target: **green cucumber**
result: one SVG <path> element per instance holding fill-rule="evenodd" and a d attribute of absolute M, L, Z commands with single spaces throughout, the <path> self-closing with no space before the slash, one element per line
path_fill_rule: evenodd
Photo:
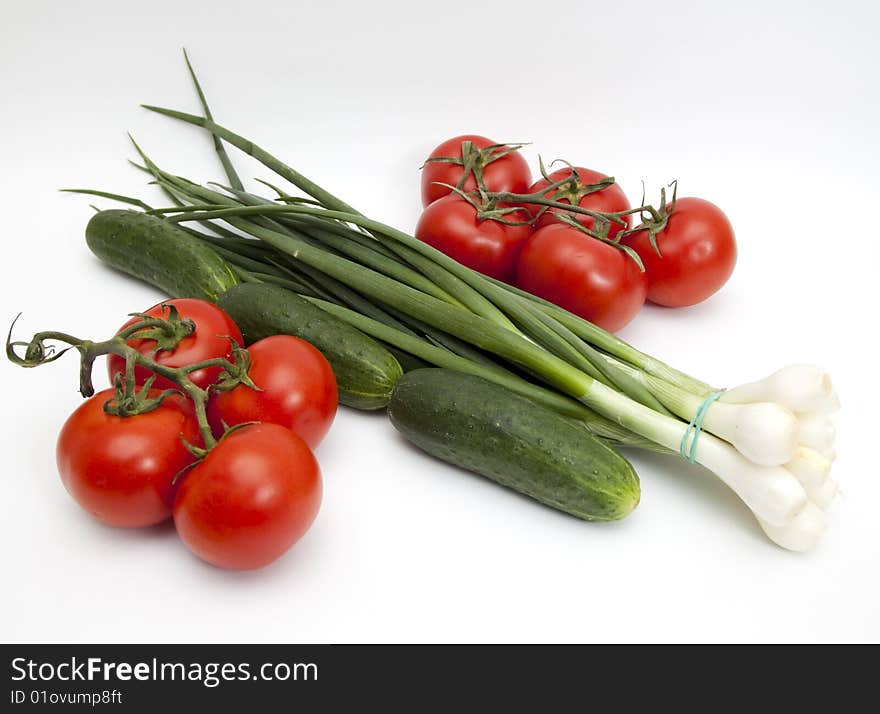
<path fill-rule="evenodd" d="M 170 223 L 154 216 L 131 210 L 104 210 L 93 215 L 86 227 L 86 241 L 93 253 L 112 267 L 153 285 L 172 297 L 188 297 L 216 301 L 220 295 L 239 282 L 229 265 L 212 249 L 196 238 Z"/>
<path fill-rule="evenodd" d="M 631 464 L 607 444 L 595 438 L 581 425 L 503 387 L 477 377 L 443 369 L 420 369 L 405 374 L 397 383 L 388 406 L 388 413 L 394 427 L 415 445 L 437 458 L 475 472 L 560 510 L 586 520 L 607 521 L 621 519 L 633 511 L 640 499 L 639 479 Z"/>
<path fill-rule="evenodd" d="M 286 334 L 297 336 L 309 342 L 321 351 L 330 363 L 336 376 L 340 402 L 357 409 L 372 410 L 384 408 L 387 404 L 394 386 L 403 373 L 402 367 L 388 349 L 377 341 L 283 287 L 265 283 L 244 283 L 233 288 L 221 296 L 218 303 L 230 315 L 240 328 L 247 344 L 271 335 Z"/>

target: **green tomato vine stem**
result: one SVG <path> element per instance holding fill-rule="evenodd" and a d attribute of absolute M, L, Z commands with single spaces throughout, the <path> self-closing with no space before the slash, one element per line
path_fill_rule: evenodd
<path fill-rule="evenodd" d="M 97 357 L 113 354 L 124 358 L 126 362 L 126 373 L 124 378 L 117 376 L 116 384 L 117 396 L 105 405 L 105 411 L 127 418 L 148 412 L 158 407 L 168 395 L 180 392 L 192 401 L 204 449 L 186 443 L 187 448 L 196 456 L 202 457 L 217 444 L 207 418 L 206 408 L 209 392 L 195 384 L 189 376 L 194 372 L 207 368 L 219 368 L 237 383 L 248 383 L 246 358 L 243 354 L 235 363 L 221 357 L 209 359 L 179 367 L 168 367 L 129 345 L 126 340 L 141 331 L 155 329 L 168 329 L 169 321 L 150 317 L 137 321 L 110 339 L 97 342 L 76 337 L 63 332 L 51 331 L 37 332 L 28 342 L 11 340 L 15 321 L 10 328 L 6 343 L 6 353 L 9 360 L 22 367 L 31 368 L 53 361 L 69 350 L 76 349 L 80 355 L 80 391 L 83 397 L 92 397 L 95 392 L 92 380 L 92 368 Z M 165 390 L 157 397 L 146 398 L 155 376 L 160 376 L 174 384 L 178 388 Z M 134 383 L 134 367 L 142 367 L 154 375 L 144 386 L 141 392 L 137 392 Z M 58 352 L 50 342 L 64 343 L 68 346 Z M 25 351 L 23 357 L 15 350 L 22 347 Z M 245 350 L 237 350 L 237 356 Z"/>

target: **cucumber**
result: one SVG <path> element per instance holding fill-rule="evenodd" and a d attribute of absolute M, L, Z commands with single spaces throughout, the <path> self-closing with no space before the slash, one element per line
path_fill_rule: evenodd
<path fill-rule="evenodd" d="M 594 437 L 579 423 L 486 380 L 450 370 L 433 368 L 408 372 L 396 384 L 387 411 L 394 427 L 415 445 L 437 458 L 482 475 L 555 508 L 585 520 L 607 521 L 621 519 L 633 511 L 640 499 L 639 479 L 631 464 L 612 448 Z"/>
<path fill-rule="evenodd" d="M 93 215 L 86 227 L 86 242 L 96 256 L 114 268 L 151 284 L 173 297 L 188 297 L 216 301 L 220 295 L 240 282 L 229 266 L 215 251 L 201 241 L 172 224 L 154 216 L 132 210 L 104 210 Z"/>
<path fill-rule="evenodd" d="M 402 367 L 388 349 L 375 340 L 283 287 L 264 283 L 244 283 L 231 289 L 221 296 L 218 303 L 236 322 L 248 344 L 271 335 L 286 334 L 297 336 L 309 342 L 321 351 L 330 363 L 336 377 L 340 403 L 362 410 L 382 409 L 387 405 L 394 386 L 403 373 Z"/>

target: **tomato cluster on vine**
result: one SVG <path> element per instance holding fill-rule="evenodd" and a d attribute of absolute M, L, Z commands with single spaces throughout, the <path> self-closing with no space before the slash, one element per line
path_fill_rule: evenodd
<path fill-rule="evenodd" d="M 214 304 L 198 299 L 173 299 L 155 306 L 124 324 L 117 339 L 95 344 L 95 349 L 108 351 L 108 372 L 115 387 L 93 395 L 68 417 L 57 443 L 57 463 L 63 483 L 81 507 L 106 525 L 129 528 L 148 527 L 172 518 L 182 541 L 201 559 L 223 568 L 252 569 L 272 563 L 298 541 L 315 519 L 322 499 L 321 472 L 312 451 L 328 432 L 338 407 L 337 385 L 330 364 L 316 348 L 297 337 L 282 335 L 267 337 L 244 348 L 241 332 L 226 312 Z"/>
<path fill-rule="evenodd" d="M 567 165 L 548 174 L 542 163 L 540 179 L 533 181 L 529 166 L 518 150 L 522 145 L 506 145 L 478 135 L 463 135 L 445 141 L 433 150 L 422 168 L 421 189 L 424 210 L 415 229 L 416 236 L 464 265 L 544 298 L 612 332 L 621 329 L 633 319 L 646 300 L 669 308 L 694 305 L 713 295 L 727 282 L 735 266 L 737 251 L 733 228 L 722 210 L 707 200 L 688 197 L 665 200 L 659 210 L 641 204 L 633 207 L 618 182 L 603 173 L 584 167 Z"/>

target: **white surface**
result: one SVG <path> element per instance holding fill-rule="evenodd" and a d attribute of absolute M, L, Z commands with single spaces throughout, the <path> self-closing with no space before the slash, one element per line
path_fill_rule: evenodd
<path fill-rule="evenodd" d="M 675 311 L 647 308 L 623 334 L 637 345 L 720 386 L 757 378 L 792 360 L 819 362 L 831 370 L 842 399 L 835 473 L 843 485 L 826 542 L 813 554 L 799 557 L 770 545 L 744 506 L 708 472 L 666 459 L 633 455 L 644 485 L 641 507 L 626 522 L 593 526 L 559 514 L 473 475 L 440 464 L 404 444 L 382 416 L 343 411 L 318 453 L 325 476 L 325 504 L 314 527 L 285 559 L 259 573 L 218 572 L 189 555 L 170 528 L 125 533 L 98 526 L 76 508 L 56 477 L 53 451 L 56 432 L 78 401 L 75 358 L 27 372 L 3 362 L 0 499 L 3 576 L 0 639 L 11 641 L 430 641 L 879 640 L 880 636 L 880 479 L 876 454 L 878 420 L 867 408 L 877 400 L 878 181 L 877 4 L 839 1 L 831 13 L 820 3 L 555 3 L 496 3 L 477 10 L 474 3 L 210 3 L 14 3 L 5 8 L 0 34 L 2 249 L 2 322 L 24 310 L 17 335 L 50 328 L 98 338 L 112 333 L 128 312 L 157 302 L 160 293 L 107 271 L 90 255 L 82 240 L 89 199 L 56 193 L 58 187 L 96 187 L 152 197 L 140 173 L 127 166 L 129 129 L 159 164 L 200 181 L 222 177 L 205 134 L 137 108 L 141 101 L 197 111 L 179 48 L 187 45 L 219 121 L 252 138 L 371 215 L 410 229 L 418 217 L 418 165 L 435 143 L 460 132 L 477 132 L 502 140 L 533 140 L 525 156 L 567 159 L 614 174 L 635 201 L 643 178 L 650 190 L 677 177 L 683 194 L 707 197 L 725 208 L 740 238 L 739 268 L 723 292 L 700 307 Z M 245 177 L 269 173 L 232 152 Z"/>

